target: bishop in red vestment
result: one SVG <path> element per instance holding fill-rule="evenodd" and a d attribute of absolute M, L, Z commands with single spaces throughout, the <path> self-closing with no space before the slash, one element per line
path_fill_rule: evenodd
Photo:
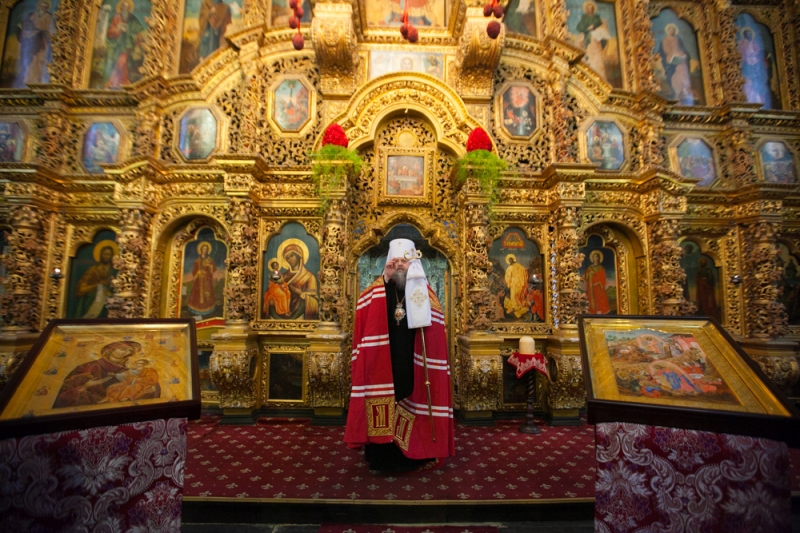
<path fill-rule="evenodd" d="M 413 242 L 405 238 L 391 241 L 385 272 L 363 292 L 358 300 L 354 329 L 351 364 L 352 388 L 345 436 L 345 440 L 351 448 L 365 447 L 365 457 L 372 470 L 411 471 L 429 461 L 455 455 L 451 384 L 444 317 L 441 304 L 427 282 Z M 426 383 L 430 382 L 430 395 Z"/>

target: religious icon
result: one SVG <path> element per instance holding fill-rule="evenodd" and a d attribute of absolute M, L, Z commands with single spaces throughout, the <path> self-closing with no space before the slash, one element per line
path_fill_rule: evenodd
<path fill-rule="evenodd" d="M 657 17 L 651 18 L 657 58 L 654 62 L 655 71 L 661 83 L 659 94 L 668 99 L 677 100 L 683 105 L 705 105 L 704 88 L 697 37 L 693 27 L 670 9 L 663 9 Z"/>
<path fill-rule="evenodd" d="M 265 256 L 263 278 L 265 286 L 262 311 L 262 318 L 278 320 L 317 320 L 319 316 L 319 289 L 318 274 L 320 262 L 319 257 L 319 247 L 316 241 L 308 235 L 302 225 L 292 222 L 284 226 L 280 234 L 270 239 Z"/>
<path fill-rule="evenodd" d="M 89 87 L 101 89 L 117 89 L 137 81 L 142 77 L 140 70 L 144 62 L 145 46 L 148 29 L 146 24 L 151 12 L 151 4 L 149 0 L 108 0 L 103 2 L 98 11 L 95 30 Z"/>
<path fill-rule="evenodd" d="M 502 110 L 501 123 L 503 128 L 510 136 L 515 137 L 527 138 L 533 133 L 536 128 L 536 99 L 530 88 L 524 85 L 511 85 L 502 93 Z"/>
<path fill-rule="evenodd" d="M 71 259 L 66 314 L 66 318 L 106 318 L 108 312 L 106 306 L 107 300 L 112 294 L 111 282 L 117 272 L 113 265 L 113 259 L 119 255 L 119 250 L 116 241 L 116 234 L 110 230 L 102 230 L 95 235 L 92 243 L 80 247 L 75 257 Z"/>
<path fill-rule="evenodd" d="M 743 13 L 736 19 L 737 35 L 737 44 L 741 59 L 741 72 L 745 81 L 743 89 L 748 103 L 756 103 L 763 104 L 763 109 L 781 109 L 780 89 L 774 40 L 768 28 L 764 25 L 759 23 L 749 13 Z"/>
<path fill-rule="evenodd" d="M 536 5 L 534 0 L 510 0 L 506 9 L 503 21 L 508 31 L 530 36 L 537 36 L 535 11 Z"/>
<path fill-rule="evenodd" d="M 289 0 L 272 0 L 271 5 L 271 24 L 273 28 L 288 27 L 289 18 L 294 15 L 294 11 L 289 5 Z M 300 20 L 301 23 L 307 23 L 311 22 L 311 8 L 308 0 L 298 0 L 298 4 L 300 4 L 303 10 L 303 16 Z"/>
<path fill-rule="evenodd" d="M 696 178 L 701 180 L 696 186 L 710 186 L 716 179 L 716 171 L 713 153 L 709 145 L 701 139 L 697 138 L 687 138 L 680 143 L 676 148 L 680 174 L 685 177 Z"/>
<path fill-rule="evenodd" d="M 217 240 L 213 231 L 209 228 L 201 228 L 197 233 L 196 240 L 190 241 L 184 246 L 183 265 L 181 288 L 180 317 L 193 318 L 199 321 L 223 316 L 224 288 L 227 270 L 226 266 L 227 252 L 227 247 L 224 242 Z"/>
<path fill-rule="evenodd" d="M 619 40 L 614 3 L 589 0 L 567 0 L 568 18 L 568 29 L 571 35 L 572 44 L 585 51 L 584 62 L 602 78 L 615 88 L 623 88 L 623 83 L 619 47 Z"/>
<path fill-rule="evenodd" d="M 181 154 L 188 160 L 199 160 L 206 159 L 216 148 L 218 124 L 215 115 L 207 108 L 190 109 L 180 121 L 180 129 L 179 146 Z"/>
<path fill-rule="evenodd" d="M 18 123 L 14 122 L 0 122 L 0 162 L 17 162 L 22 161 L 25 145 L 25 133 Z"/>
<path fill-rule="evenodd" d="M 206 58 L 217 50 L 228 46 L 224 34 L 236 31 L 241 27 L 242 0 L 186 0 L 184 14 L 179 73 L 188 73 Z"/>
<path fill-rule="evenodd" d="M 214 393 L 218 393 L 219 390 L 211 378 L 210 365 L 210 358 L 213 352 L 211 349 L 199 349 L 198 353 L 199 381 L 201 393 L 201 397 L 205 400 L 208 398 L 213 398 L 216 400 Z"/>
<path fill-rule="evenodd" d="M 297 79 L 284 79 L 274 90 L 272 115 L 273 119 L 280 129 L 287 132 L 298 132 L 306 125 L 310 118 L 310 92 L 304 83 Z"/>
<path fill-rule="evenodd" d="M 399 26 L 402 22 L 403 13 L 407 2 L 408 8 L 409 22 L 418 27 L 435 27 L 442 28 L 446 26 L 446 0 L 372 0 L 366 3 L 367 26 Z"/>
<path fill-rule="evenodd" d="M 48 67 L 52 60 L 52 37 L 56 34 L 55 13 L 58 7 L 58 0 L 24 0 L 15 4 L 9 13 L 2 67 L 0 71 L 0 87 L 11 88 L 22 88 L 29 84 L 45 84 L 50 82 Z"/>
<path fill-rule="evenodd" d="M 526 237 L 523 231 L 517 228 L 508 228 L 499 238 L 494 240 L 488 256 L 493 267 L 489 274 L 489 284 L 492 296 L 493 317 L 495 321 L 514 322 L 544 322 L 546 313 L 543 289 L 543 257 L 537 244 Z"/>
<path fill-rule="evenodd" d="M 118 159 L 120 143 L 120 135 L 117 129 L 113 123 L 94 123 L 87 131 L 84 141 L 83 154 L 83 163 L 85 168 L 91 173 L 103 173 L 103 168 L 99 165 L 104 164 L 116 163 Z"/>
<path fill-rule="evenodd" d="M 622 133 L 615 123 L 606 121 L 595 121 L 586 132 L 587 155 L 590 161 L 594 163 L 600 163 L 600 170 L 619 170 L 625 159 L 624 141 Z"/>
<path fill-rule="evenodd" d="M 618 300 L 616 277 L 617 270 L 615 252 L 610 248 L 604 247 L 602 238 L 597 235 L 590 235 L 585 246 L 578 251 L 585 256 L 584 262 L 579 271 L 581 278 L 581 288 L 585 292 L 588 303 L 587 314 L 618 314 L 617 304 Z"/>
<path fill-rule="evenodd" d="M 764 143 L 760 150 L 761 159 L 764 177 L 765 181 L 772 183 L 778 183 L 789 184 L 797 182 L 797 174 L 793 155 L 783 142 L 777 141 L 771 141 Z"/>
<path fill-rule="evenodd" d="M 687 275 L 683 286 L 685 299 L 697 305 L 697 315 L 704 316 L 712 316 L 720 322 L 722 318 L 720 273 L 713 259 L 709 256 L 701 253 L 699 246 L 692 241 L 683 241 L 682 246 L 684 253 L 679 263 Z"/>
<path fill-rule="evenodd" d="M 782 243 L 777 243 L 778 255 L 778 260 L 781 270 L 781 277 L 778 283 L 782 291 L 777 300 L 784 305 L 788 316 L 788 323 L 791 325 L 800 325 L 800 261 L 796 255 L 791 254 L 788 247 Z"/>
<path fill-rule="evenodd" d="M 741 404 L 693 335 L 689 334 L 669 334 L 653 329 L 643 328 L 629 331 L 606 331 L 604 335 L 619 394 L 625 396 L 670 399 L 685 399 L 694 397 L 697 401 L 736 406 Z"/>
<path fill-rule="evenodd" d="M 386 194 L 389 196 L 424 197 L 425 193 L 425 160 L 424 156 L 401 155 L 389 155 L 387 161 Z"/>
<path fill-rule="evenodd" d="M 374 50 L 370 52 L 369 75 L 370 80 L 389 73 L 406 72 L 418 72 L 428 74 L 440 80 L 444 80 L 444 55 L 440 53 Z"/>

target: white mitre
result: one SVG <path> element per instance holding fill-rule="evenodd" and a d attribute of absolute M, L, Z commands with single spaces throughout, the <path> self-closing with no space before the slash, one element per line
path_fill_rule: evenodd
<path fill-rule="evenodd" d="M 417 252 L 413 241 L 406 239 L 395 239 L 390 242 L 387 263 L 396 258 L 404 258 L 410 261 L 406 276 L 405 297 L 408 328 L 414 328 L 431 326 L 431 309 L 427 279 L 419 259 L 422 255 Z"/>

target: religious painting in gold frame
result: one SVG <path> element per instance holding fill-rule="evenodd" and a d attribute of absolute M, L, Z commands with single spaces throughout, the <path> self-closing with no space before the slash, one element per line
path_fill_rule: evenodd
<path fill-rule="evenodd" d="M 304 404 L 308 395 L 308 369 L 306 363 L 306 348 L 299 345 L 283 345 L 281 346 L 267 346 L 262 368 L 263 383 L 262 387 L 263 403 L 271 406 Z"/>
<path fill-rule="evenodd" d="M 800 442 L 800 414 L 769 380 L 758 366 L 712 317 L 627 316 L 607 317 L 580 315 L 579 330 L 587 397 L 589 423 L 610 422 L 627 422 L 748 435 L 796 443 Z"/>
<path fill-rule="evenodd" d="M 380 176 L 379 204 L 406 205 L 432 205 L 433 157 L 433 148 L 392 148 L 382 150 L 378 175 Z"/>
<path fill-rule="evenodd" d="M 200 413 L 200 398 L 195 327 L 192 319 L 135 319 L 129 320 L 107 319 L 81 320 L 59 319 L 50 322 L 0 395 L 0 432 L 10 437 L 175 417 L 199 418 Z"/>

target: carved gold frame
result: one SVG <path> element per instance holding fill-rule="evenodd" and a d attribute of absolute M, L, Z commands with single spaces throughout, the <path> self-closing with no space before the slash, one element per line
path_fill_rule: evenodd
<path fill-rule="evenodd" d="M 697 42 L 703 84 L 705 104 L 691 107 L 708 107 L 717 105 L 720 96 L 714 88 L 713 78 L 708 69 L 717 67 L 711 58 L 712 54 L 716 55 L 716 50 L 712 49 L 713 41 L 711 36 L 707 36 L 703 28 L 705 15 L 702 11 L 702 5 L 686 2 L 658 2 L 650 4 L 649 19 L 655 18 L 660 15 L 663 10 L 669 9 L 693 28 Z M 654 59 L 658 52 L 654 51 Z"/>
<path fill-rule="evenodd" d="M 206 163 L 219 154 L 224 154 L 227 148 L 226 143 L 228 137 L 227 133 L 228 127 L 228 121 L 226 116 L 215 105 L 201 104 L 199 105 L 189 105 L 184 108 L 176 115 L 171 148 L 178 160 L 188 164 L 199 164 Z M 190 111 L 205 109 L 209 110 L 216 120 L 217 124 L 217 129 L 214 149 L 209 153 L 207 157 L 200 159 L 187 159 L 180 150 L 181 134 L 181 123 Z"/>
<path fill-rule="evenodd" d="M 434 147 L 413 148 L 379 147 L 380 153 L 378 160 L 377 174 L 380 184 L 376 190 L 377 195 L 376 204 L 381 205 L 396 205 L 429 206 L 433 205 L 433 189 L 432 184 L 434 177 Z M 394 156 L 424 157 L 423 177 L 424 181 L 424 191 L 422 196 L 405 196 L 389 194 L 387 189 L 388 169 L 388 158 Z"/>
<path fill-rule="evenodd" d="M 530 82 L 524 80 L 506 81 L 496 92 L 495 90 L 494 103 L 495 116 L 494 118 L 496 126 L 495 130 L 504 137 L 507 142 L 521 142 L 530 141 L 537 133 L 543 129 L 542 97 Z M 519 136 L 511 135 L 506 129 L 503 124 L 502 104 L 503 100 L 503 96 L 509 88 L 519 86 L 528 88 L 535 99 L 535 116 L 536 124 L 530 135 L 526 136 Z"/>
<path fill-rule="evenodd" d="M 636 255 L 636 250 L 630 236 L 612 221 L 608 221 L 591 226 L 581 233 L 577 246 L 581 248 L 586 246 L 591 235 L 597 235 L 602 239 L 603 247 L 613 249 L 615 256 L 617 296 L 617 315 L 640 313 L 639 292 L 639 275 L 637 267 L 640 258 Z"/>
<path fill-rule="evenodd" d="M 258 249 L 256 282 L 257 286 L 256 292 L 257 296 L 256 314 L 251 323 L 252 329 L 260 331 L 297 332 L 310 332 L 317 328 L 320 320 L 280 320 L 268 318 L 263 318 L 263 312 L 264 280 L 263 276 L 264 268 L 264 257 L 271 239 L 279 235 L 283 227 L 290 222 L 294 222 L 303 226 L 308 236 L 316 240 L 321 254 L 323 248 L 319 234 L 310 226 L 317 221 L 301 217 L 287 219 L 274 219 L 260 218 L 259 225 L 260 244 Z"/>
<path fill-rule="evenodd" d="M 672 137 L 668 144 L 668 154 L 671 167 L 676 173 L 682 176 L 677 151 L 680 144 L 687 139 L 700 139 L 710 148 L 715 168 L 716 178 L 710 185 L 704 187 L 710 188 L 719 186 L 722 181 L 722 170 L 720 164 L 719 154 L 715 144 L 708 139 L 705 135 L 698 133 L 682 133 Z"/>
<path fill-rule="evenodd" d="M 588 157 L 588 145 L 586 139 L 586 134 L 591 126 L 596 122 L 613 122 L 622 134 L 623 142 L 623 161 L 618 170 L 596 168 L 595 171 L 602 173 L 623 173 L 631 166 L 630 155 L 630 140 L 628 130 L 621 121 L 615 117 L 606 115 L 588 116 L 578 129 L 578 140 L 580 156 L 586 164 L 596 164 Z"/>
<path fill-rule="evenodd" d="M 677 244 L 682 247 L 686 241 L 690 241 L 696 244 L 701 254 L 707 255 L 712 258 L 719 273 L 719 282 L 720 286 L 719 293 L 721 297 L 718 303 L 721 311 L 721 318 L 720 323 L 727 327 L 729 322 L 728 317 L 729 313 L 728 309 L 728 305 L 730 298 L 727 290 L 729 285 L 726 281 L 729 276 L 729 265 L 722 259 L 720 247 L 714 247 L 718 250 L 712 250 L 710 244 L 714 239 L 696 235 L 689 231 L 686 235 L 678 239 Z"/>
<path fill-rule="evenodd" d="M 117 164 L 126 160 L 129 155 L 130 141 L 130 134 L 120 120 L 116 118 L 101 119 L 104 117 L 96 117 L 103 120 L 95 120 L 85 122 L 81 136 L 78 155 L 80 159 L 79 165 L 87 174 L 100 175 L 99 173 L 91 173 L 85 166 L 84 160 L 86 137 L 90 128 L 95 124 L 110 123 L 114 125 L 120 136 L 118 153 L 116 162 L 111 164 Z"/>
<path fill-rule="evenodd" d="M 796 181 L 794 185 L 800 183 L 800 160 L 796 149 L 788 139 L 774 136 L 760 136 L 755 145 L 756 158 L 758 169 L 758 175 L 762 183 L 772 183 L 766 181 L 764 170 L 764 164 L 761 153 L 765 144 L 769 142 L 780 142 L 792 156 L 795 170 Z M 781 185 L 779 184 L 772 184 L 774 185 Z"/>
<path fill-rule="evenodd" d="M 459 9 L 459 3 L 444 1 L 445 13 L 445 27 L 435 28 L 418 26 L 420 37 L 420 43 L 433 42 L 440 45 L 455 44 L 453 36 L 457 33 L 456 29 L 464 24 L 467 15 Z M 366 1 L 356 2 L 354 9 L 354 20 L 357 32 L 365 41 L 395 44 L 402 44 L 406 43 L 399 31 L 399 26 L 368 26 Z"/>
<path fill-rule="evenodd" d="M 84 245 L 91 245 L 94 238 L 98 232 L 105 230 L 109 230 L 117 234 L 117 239 L 121 233 L 120 229 L 108 224 L 86 224 L 74 223 L 68 225 L 66 233 L 65 245 L 63 251 L 63 259 L 62 264 L 53 264 L 52 267 L 60 267 L 63 275 L 61 282 L 63 285 L 58 302 L 57 316 L 51 318 L 64 318 L 66 313 L 67 303 L 69 296 L 69 281 L 72 274 L 71 271 L 72 261 L 76 258 L 79 248 Z"/>
<path fill-rule="evenodd" d="M 291 344 L 278 345 L 265 338 L 262 348 L 262 355 L 261 362 L 262 366 L 261 373 L 262 384 L 260 401 L 262 406 L 290 406 L 294 407 L 307 405 L 309 400 L 308 381 L 309 368 L 308 361 L 308 351 L 307 346 Z M 272 354 L 287 354 L 300 355 L 302 363 L 302 399 L 298 400 L 278 399 L 269 399 L 269 392 L 270 365 Z"/>
<path fill-rule="evenodd" d="M 276 78 L 267 91 L 268 102 L 267 109 L 267 119 L 272 129 L 277 133 L 285 137 L 294 138 L 303 138 L 315 124 L 317 95 L 314 87 L 303 74 L 287 74 Z M 282 83 L 290 80 L 294 80 L 300 82 L 306 89 L 309 93 L 309 100 L 308 117 L 305 122 L 298 131 L 288 131 L 283 129 L 274 119 L 273 115 L 275 111 L 275 92 Z"/>
<path fill-rule="evenodd" d="M 224 241 L 228 236 L 227 230 L 216 220 L 210 216 L 198 215 L 174 230 L 168 239 L 164 252 L 164 259 L 161 297 L 161 301 L 157 303 L 162 317 L 180 317 L 180 293 L 183 275 L 184 250 L 187 243 L 196 240 L 197 233 L 203 228 L 210 228 L 218 240 Z"/>
<path fill-rule="evenodd" d="M 780 27 L 784 22 L 785 10 L 782 5 L 770 6 L 762 6 L 738 6 L 734 9 L 732 18 L 735 26 L 735 20 L 743 13 L 749 14 L 759 23 L 767 27 L 771 34 L 776 55 L 776 62 L 779 80 L 779 97 L 781 104 L 781 110 L 792 110 L 788 93 L 790 83 L 794 84 L 796 92 L 798 82 L 787 77 L 786 63 L 787 59 L 785 51 L 794 51 L 792 43 L 785 43 L 783 34 Z M 773 110 L 763 110 L 768 113 Z M 738 28 L 735 32 L 738 36 Z"/>
<path fill-rule="evenodd" d="M 18 163 L 26 162 L 32 159 L 34 144 L 34 131 L 26 119 L 20 116 L 9 115 L 0 117 L 0 122 L 5 123 L 16 123 L 23 132 L 24 136 L 23 148 L 20 160 Z M 0 60 L 0 67 L 2 66 L 2 62 Z"/>

